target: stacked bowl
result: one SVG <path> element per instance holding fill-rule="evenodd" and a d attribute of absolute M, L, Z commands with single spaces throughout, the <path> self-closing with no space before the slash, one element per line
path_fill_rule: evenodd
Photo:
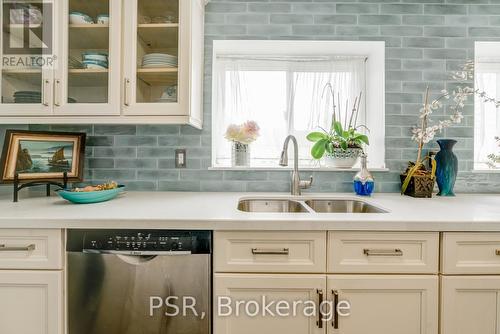
<path fill-rule="evenodd" d="M 108 54 L 104 52 L 89 51 L 82 54 L 83 64 L 87 69 L 108 69 Z"/>
<path fill-rule="evenodd" d="M 143 57 L 142 62 L 142 67 L 145 68 L 156 68 L 173 67 L 177 67 L 178 64 L 177 57 L 172 55 L 160 53 L 150 53 L 152 54 L 147 54 Z"/>

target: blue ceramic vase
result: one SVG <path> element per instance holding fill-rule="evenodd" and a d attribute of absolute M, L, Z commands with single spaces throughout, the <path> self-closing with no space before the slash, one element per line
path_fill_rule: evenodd
<path fill-rule="evenodd" d="M 436 173 L 436 179 L 439 189 L 438 196 L 455 196 L 454 191 L 453 191 L 458 171 L 458 160 L 456 156 L 453 151 L 453 147 L 457 142 L 456 140 L 446 139 L 436 140 L 440 147 L 440 150 L 435 157 L 436 162 L 437 166 Z"/>

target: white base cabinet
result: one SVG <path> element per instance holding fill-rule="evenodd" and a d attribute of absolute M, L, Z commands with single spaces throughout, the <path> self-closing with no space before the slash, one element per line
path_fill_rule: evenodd
<path fill-rule="evenodd" d="M 348 334 L 438 334 L 438 306 L 439 294 L 437 276 L 407 276 L 367 275 L 329 275 L 327 283 L 328 293 L 331 301 L 337 295 L 339 301 L 349 302 L 350 308 L 349 315 L 343 317 L 339 314 L 337 323 L 332 319 L 327 327 L 328 333 L 335 334 L 339 333 Z"/>
<path fill-rule="evenodd" d="M 236 302 L 241 301 L 255 301 L 260 305 L 264 305 L 262 301 L 263 295 L 270 302 L 286 301 L 290 306 L 295 301 L 314 301 L 315 306 L 320 302 L 320 293 L 326 294 L 326 275 L 301 275 L 279 274 L 275 275 L 237 274 L 215 274 L 214 325 L 214 334 L 274 334 L 278 333 L 295 334 L 317 334 L 324 333 L 326 325 L 317 323 L 317 317 L 304 316 L 303 304 L 297 307 L 297 316 L 280 316 L 274 311 L 275 316 L 271 315 L 262 316 L 262 307 L 260 313 L 253 317 L 246 314 L 244 305 L 237 307 Z M 218 299 L 227 297 L 231 299 L 233 310 L 232 314 L 228 316 L 219 316 L 230 310 L 223 307 L 219 313 L 218 307 L 226 302 L 218 303 Z M 255 307 L 250 307 L 250 315 L 254 312 Z M 270 310 L 276 310 L 275 306 Z"/>
<path fill-rule="evenodd" d="M 0 333 L 5 334 L 63 334 L 63 317 L 62 272 L 58 271 L 0 271 Z"/>
<path fill-rule="evenodd" d="M 447 276 L 442 278 L 441 330 L 441 334 L 496 334 L 500 333 L 500 276 Z"/>

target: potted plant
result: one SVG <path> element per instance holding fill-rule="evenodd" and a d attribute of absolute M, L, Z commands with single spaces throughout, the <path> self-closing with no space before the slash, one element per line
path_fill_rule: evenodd
<path fill-rule="evenodd" d="M 227 140 L 231 141 L 232 145 L 231 163 L 233 167 L 246 167 L 250 166 L 250 144 L 256 140 L 259 136 L 260 129 L 256 122 L 252 121 L 248 121 L 244 123 L 239 125 L 233 124 L 229 125 L 226 131 L 225 136 Z"/>
<path fill-rule="evenodd" d="M 463 117 L 462 110 L 469 95 L 474 95 L 474 89 L 467 87 L 459 87 L 451 93 L 445 90 L 441 91 L 440 96 L 431 102 L 429 89 L 427 86 L 423 106 L 420 110 L 420 124 L 412 129 L 413 134 L 412 139 L 416 142 L 418 147 L 416 160 L 409 162 L 406 171 L 400 176 L 402 184 L 401 193 L 407 196 L 428 198 L 432 197 L 432 193 L 434 188 L 436 171 L 436 164 L 435 160 L 428 157 L 423 158 L 423 149 L 424 145 L 432 140 L 437 133 L 450 126 L 461 123 Z M 442 100 L 450 98 L 452 95 L 454 103 L 447 108 L 452 112 L 448 119 L 439 121 L 435 124 L 432 124 L 431 116 L 434 111 L 443 108 Z M 425 163 L 428 158 L 430 167 L 426 167 Z"/>
<path fill-rule="evenodd" d="M 335 102 L 335 95 L 331 84 L 327 84 L 324 89 L 328 89 L 333 99 L 333 112 L 331 125 L 329 131 L 322 128 L 320 132 L 316 131 L 308 134 L 307 139 L 315 144 L 311 147 L 311 154 L 313 158 L 318 160 L 324 157 L 324 162 L 327 167 L 344 168 L 352 168 L 356 163 L 363 152 L 363 144 L 369 145 L 369 141 L 368 136 L 358 131 L 361 127 L 367 130 L 366 126 L 357 124 L 362 93 L 356 98 L 350 113 L 347 112 L 349 104 L 347 100 L 345 107 L 346 111 L 344 119 L 342 121 L 341 105 L 337 106 Z"/>

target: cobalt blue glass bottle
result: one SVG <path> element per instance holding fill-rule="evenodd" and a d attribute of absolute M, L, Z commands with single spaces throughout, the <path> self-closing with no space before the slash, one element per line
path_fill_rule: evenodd
<path fill-rule="evenodd" d="M 374 187 L 374 179 L 367 167 L 367 157 L 364 152 L 361 156 L 361 169 L 354 177 L 354 190 L 357 195 L 364 196 L 369 196 L 373 193 Z"/>

